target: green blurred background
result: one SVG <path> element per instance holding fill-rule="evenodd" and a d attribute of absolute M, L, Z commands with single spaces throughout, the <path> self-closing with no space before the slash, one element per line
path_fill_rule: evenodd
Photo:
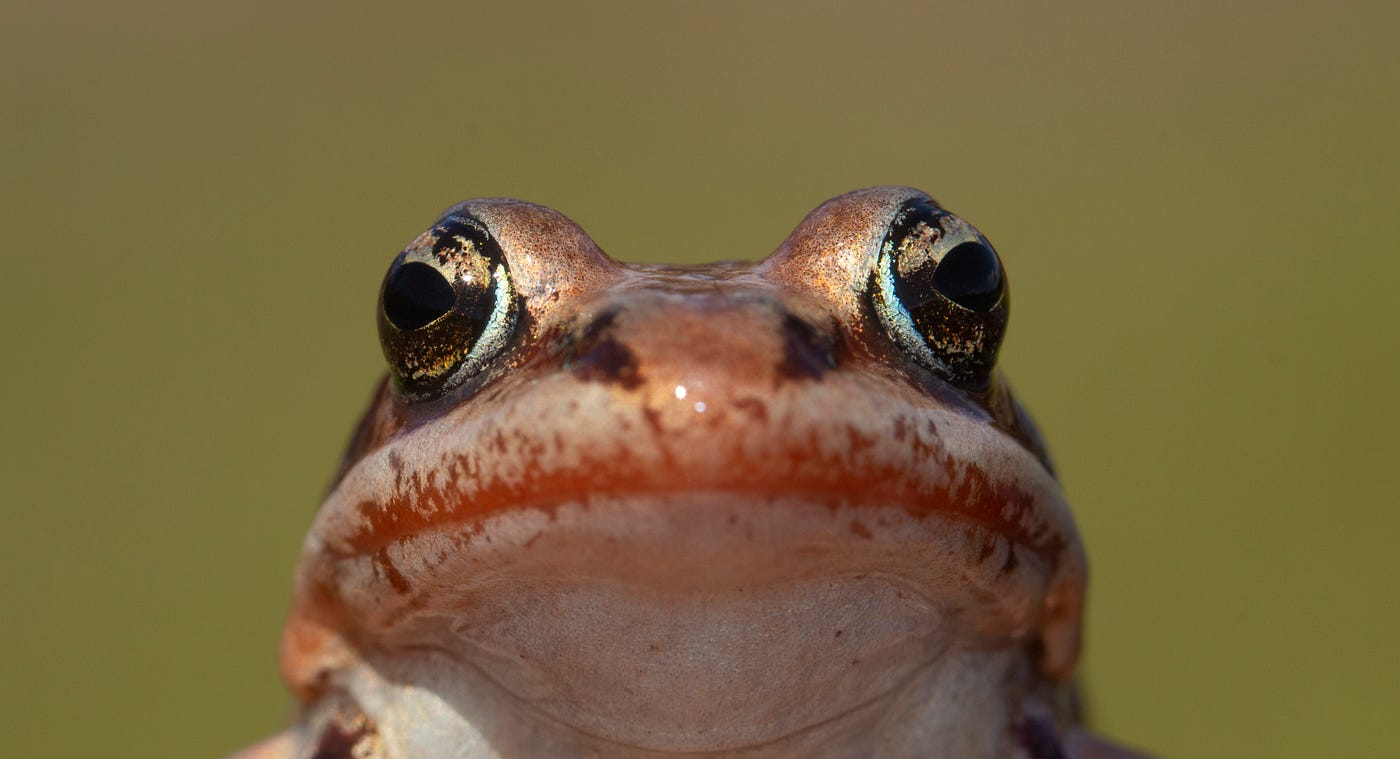
<path fill-rule="evenodd" d="M 1017 302 L 1003 362 L 1049 435 L 1094 562 L 1085 675 L 1101 730 L 1174 757 L 1380 756 L 1400 744 L 1395 631 L 1400 615 L 1396 313 L 1400 212 L 1400 12 L 1393 3 L 948 4 L 415 4 L 131 1 L 5 4 L 0 12 L 0 221 L 3 225 L 4 466 L 1 723 L 6 757 L 214 757 L 280 727 L 291 709 L 275 673 L 275 647 L 300 538 L 381 364 L 372 319 L 377 284 L 392 255 L 453 201 L 502 194 L 549 204 L 576 219 L 617 258 L 677 262 L 764 256 L 819 201 L 876 183 L 916 184 L 984 229 L 1006 258 Z"/>

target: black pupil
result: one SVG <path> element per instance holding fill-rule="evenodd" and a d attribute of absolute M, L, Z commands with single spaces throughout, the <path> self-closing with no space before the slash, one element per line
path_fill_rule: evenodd
<path fill-rule="evenodd" d="M 973 311 L 986 311 L 996 304 L 1002 290 L 1002 271 L 995 253 L 988 247 L 977 242 L 964 242 L 946 253 L 934 271 L 933 282 L 935 289 L 949 300 Z"/>
<path fill-rule="evenodd" d="M 413 330 L 427 325 L 450 311 L 455 303 L 456 297 L 451 285 L 439 271 L 430 265 L 419 262 L 409 262 L 401 265 L 390 277 L 386 285 L 384 295 L 384 313 L 392 324 L 401 330 Z"/>

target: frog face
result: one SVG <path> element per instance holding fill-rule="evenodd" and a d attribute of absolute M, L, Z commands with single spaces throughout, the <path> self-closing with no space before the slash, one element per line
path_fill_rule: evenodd
<path fill-rule="evenodd" d="M 283 674 L 304 705 L 302 720 L 275 750 L 327 756 L 653 756 L 670 753 L 760 756 L 1039 756 L 1029 744 L 1056 746 L 1075 718 L 1068 683 L 1076 663 L 1086 562 L 1040 438 L 994 367 L 1010 306 L 1006 273 L 984 235 L 916 190 L 882 186 L 841 196 L 818 207 L 767 260 L 696 267 L 631 266 L 612 261 L 572 222 L 550 209 L 507 199 L 455 205 L 393 260 L 380 293 L 377 323 L 390 372 L 360 424 L 306 541 L 282 653 Z"/>

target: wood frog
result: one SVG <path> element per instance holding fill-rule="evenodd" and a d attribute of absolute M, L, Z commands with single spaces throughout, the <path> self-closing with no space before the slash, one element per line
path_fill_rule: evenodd
<path fill-rule="evenodd" d="M 995 366 L 1009 311 L 1007 278 L 998 255 L 980 231 L 915 189 L 879 186 L 821 204 L 766 260 L 691 267 L 623 265 L 607 257 L 577 225 L 553 210 L 516 200 L 482 199 L 455 205 L 393 260 L 381 289 L 376 318 L 389 371 L 357 429 L 304 545 L 281 650 L 281 673 L 301 704 L 296 726 L 238 756 L 261 759 L 564 757 L 1005 757 L 1040 759 L 1136 756 L 1081 731 L 1073 677 L 1079 653 L 1086 570 L 1085 553 L 1040 436 Z M 702 216 L 676 234 L 703 236 L 716 219 Z"/>

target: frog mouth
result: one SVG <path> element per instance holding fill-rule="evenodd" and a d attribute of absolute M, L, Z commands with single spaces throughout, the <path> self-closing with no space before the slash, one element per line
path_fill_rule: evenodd
<path fill-rule="evenodd" d="M 915 517 L 939 516 L 992 533 L 1049 559 L 1078 548 L 1076 531 L 1055 479 L 1032 454 L 984 421 L 942 406 L 879 405 L 882 395 L 829 380 L 792 406 L 836 409 L 824 415 L 798 414 L 774 424 L 780 404 L 744 398 L 709 404 L 699 425 L 688 401 L 684 411 L 653 402 L 619 402 L 615 396 L 592 388 L 595 398 L 570 386 L 568 400 L 528 404 L 535 415 L 522 419 L 465 408 L 373 451 L 348 469 L 321 509 L 316 530 L 327 549 L 342 555 L 371 553 L 423 531 L 476 522 L 505 511 L 543 511 L 595 496 L 659 496 L 698 491 L 727 492 L 752 501 L 793 495 L 832 506 L 895 508 Z"/>
<path fill-rule="evenodd" d="M 779 583 L 795 572 L 828 572 L 839 564 L 909 578 L 917 585 L 938 585 L 941 573 L 954 571 L 983 598 L 1001 597 L 1030 603 L 1063 577 L 1082 579 L 1082 557 L 1071 524 L 1053 519 L 1064 513 L 1054 482 L 1009 478 L 996 481 L 977 463 L 958 464 L 932 446 L 922 448 L 937 466 L 905 469 L 895 465 L 846 467 L 811 456 L 809 447 L 774 449 L 759 460 L 734 460 L 706 471 L 679 451 L 660 451 L 658 460 L 641 464 L 626 457 L 580 457 L 571 465 L 518 478 L 462 481 L 429 474 L 398 474 L 401 484 L 381 499 L 364 499 L 329 515 L 353 515 L 355 520 L 312 532 L 326 537 L 317 549 L 334 562 L 356 562 L 398 594 L 411 598 L 423 581 L 464 554 L 490 566 L 506 566 L 521 556 L 548 554 L 554 566 L 568 566 L 563 557 L 572 555 L 575 568 L 605 556 L 588 574 L 680 587 L 732 587 L 755 577 Z M 773 561 L 774 555 L 801 554 L 813 558 L 831 554 L 800 569 Z M 452 453 L 445 471 L 471 471 L 471 453 Z M 784 470 L 801 472 L 800 476 L 774 476 Z"/>
<path fill-rule="evenodd" d="M 510 415 L 468 404 L 367 454 L 346 472 L 319 512 L 304 551 L 298 595 L 345 609 L 335 616 L 371 626 L 394 626 L 420 609 L 459 602 L 478 579 L 568 575 L 665 592 L 727 592 L 756 583 L 777 584 L 865 572 L 889 576 L 941 602 L 983 609 L 987 624 L 1007 632 L 1048 625 L 1060 628 L 1044 646 L 1046 671 L 1070 672 L 1077 649 L 1077 623 L 1085 560 L 1059 486 L 1033 455 L 987 424 L 957 409 L 892 399 L 888 389 L 855 385 L 834 374 L 788 401 L 780 397 L 759 408 L 743 398 L 714 399 L 699 418 L 690 397 L 683 405 L 571 383 L 554 392 L 543 382 L 522 391 L 533 394 Z"/>
<path fill-rule="evenodd" d="M 703 414 L 668 397 L 640 397 L 572 383 L 552 395 L 547 381 L 532 385 L 510 415 L 467 404 L 370 452 L 350 467 L 324 503 L 304 550 L 294 611 L 284 639 L 284 676 L 302 693 L 318 687 L 321 658 L 300 655 L 345 639 L 356 654 L 422 663 L 418 651 L 449 660 L 464 672 L 482 672 L 517 700 L 584 707 L 551 718 L 621 743 L 670 750 L 696 749 L 710 704 L 726 704 L 727 714 L 758 713 L 760 701 L 782 707 L 725 745 L 751 745 L 773 737 L 772 725 L 813 726 L 881 695 L 944 648 L 1031 651 L 1035 666 L 1051 677 L 1068 677 L 1077 657 L 1084 558 L 1057 484 L 1031 453 L 964 411 L 895 399 L 832 374 L 788 399 L 709 398 Z M 808 681 L 808 661 L 889 663 L 851 679 L 840 666 Z M 765 683 L 753 702 L 738 701 L 711 670 Z M 629 733 L 629 725 L 668 725 L 662 737 Z M 819 682 L 841 702 L 800 697 Z M 612 719 L 658 707 L 670 709 L 645 720 Z M 395 675 L 408 682 L 440 676 L 414 669 Z M 643 673 L 630 665 L 640 654 L 652 663 Z M 593 712 L 599 692 L 613 695 Z"/>

